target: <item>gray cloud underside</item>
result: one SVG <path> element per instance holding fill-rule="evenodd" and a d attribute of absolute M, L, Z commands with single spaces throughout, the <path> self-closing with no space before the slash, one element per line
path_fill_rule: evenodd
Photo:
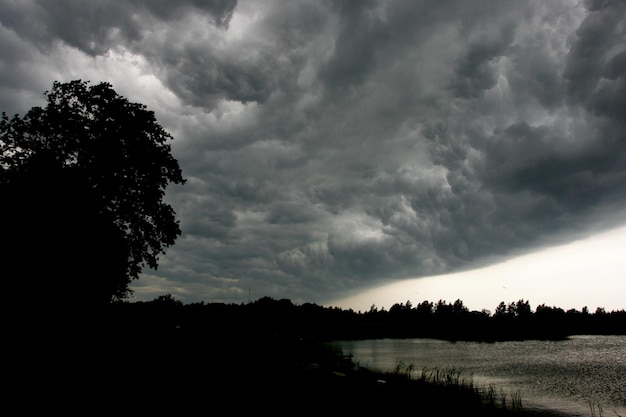
<path fill-rule="evenodd" d="M 185 300 L 242 301 L 252 294 L 319 302 L 378 281 L 445 273 L 601 227 L 623 220 L 626 186 L 626 5 L 620 1 L 592 1 L 581 4 L 569 1 L 418 1 L 172 2 L 9 2 L 0 13 L 4 33 L 9 33 L 4 60 L 14 64 L 2 67 L 2 104 L 11 105 L 8 93 L 42 84 L 42 74 L 19 71 L 36 54 L 53 54 L 63 44 L 94 58 L 117 50 L 143 57 L 152 74 L 180 100 L 180 107 L 155 105 L 161 121 L 175 134 L 174 151 L 189 182 L 167 195 L 182 220 L 183 236 L 164 256 L 158 271 L 146 271 L 145 284 L 174 292 Z"/>

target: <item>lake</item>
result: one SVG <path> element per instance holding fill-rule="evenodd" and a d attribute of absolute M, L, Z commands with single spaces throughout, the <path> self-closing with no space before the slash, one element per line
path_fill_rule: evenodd
<path fill-rule="evenodd" d="M 626 336 L 574 336 L 564 341 L 518 341 L 487 343 L 475 342 L 451 342 L 429 339 L 382 339 L 333 342 L 333 347 L 341 349 L 345 355 L 352 354 L 354 363 L 374 370 L 393 371 L 400 367 L 404 372 L 412 368 L 411 373 L 417 376 L 426 368 L 455 368 L 476 385 L 488 387 L 492 383 L 497 390 L 520 395 L 525 408 L 546 408 L 565 412 L 573 416 L 626 416 Z"/>

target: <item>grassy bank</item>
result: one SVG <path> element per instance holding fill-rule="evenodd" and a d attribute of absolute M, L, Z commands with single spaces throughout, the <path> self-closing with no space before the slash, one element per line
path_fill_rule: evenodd
<path fill-rule="evenodd" d="M 315 341 L 268 335 L 234 333 L 208 337 L 201 333 L 178 331 L 145 333 L 134 331 L 130 333 L 57 334 L 33 335 L 16 350 L 13 360 L 19 365 L 12 377 L 10 399 L 21 398 L 21 411 L 60 411 L 68 414 L 102 412 L 189 415 L 224 413 L 239 415 L 267 412 L 277 415 L 366 415 L 403 413 L 421 416 L 483 416 L 538 415 L 523 407 L 523 399 L 504 395 L 494 387 L 479 387 L 455 370 L 427 369 L 418 377 L 411 377 L 410 369 L 401 366 L 394 372 L 384 372 L 360 367 L 349 358 Z"/>
<path fill-rule="evenodd" d="M 327 352 L 319 358 L 321 362 L 309 363 L 308 378 L 315 383 L 332 387 L 338 390 L 330 394 L 327 398 L 335 397 L 336 392 L 344 392 L 343 402 L 337 401 L 344 410 L 370 413 L 375 410 L 380 412 L 435 416 L 539 416 L 564 417 L 560 413 L 544 410 L 524 408 L 520 392 L 508 393 L 493 385 L 484 386 L 474 384 L 471 375 L 464 375 L 460 370 L 452 368 L 435 368 L 416 370 L 410 365 L 399 363 L 394 371 L 386 371 L 364 368 L 353 362 L 352 358 L 343 356 L 340 352 Z"/>
<path fill-rule="evenodd" d="M 206 407 L 226 408 L 236 413 L 270 412 L 276 415 L 304 414 L 309 415 L 373 415 L 408 414 L 422 416 L 525 416 L 538 415 L 535 411 L 523 408 L 523 399 L 516 395 L 505 394 L 495 387 L 479 387 L 455 369 L 436 369 L 424 370 L 419 377 L 412 377 L 409 367 L 400 366 L 392 373 L 361 367 L 350 358 L 315 341 L 276 336 L 232 337 L 219 339 L 219 343 L 191 335 L 190 338 L 179 338 L 175 344 L 161 343 L 161 348 L 167 350 L 159 357 L 141 361 L 146 367 L 139 379 L 150 396 L 173 400 L 162 402 L 195 409 L 200 404 Z M 149 363 L 161 363 L 157 369 Z M 542 413 L 546 416 L 558 414 Z"/>

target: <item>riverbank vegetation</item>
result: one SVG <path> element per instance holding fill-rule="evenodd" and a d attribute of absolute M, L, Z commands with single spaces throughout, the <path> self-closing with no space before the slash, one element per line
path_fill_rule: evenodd
<path fill-rule="evenodd" d="M 310 414 L 406 413 L 441 416 L 477 415 L 488 416 L 517 415 L 558 415 L 550 412 L 524 409 L 522 398 L 514 393 L 503 394 L 495 387 L 477 387 L 471 380 L 453 370 L 425 370 L 417 376 L 400 364 L 394 373 L 363 368 L 341 353 L 328 348 L 327 340 L 372 337 L 438 337 L 457 340 L 466 337 L 500 340 L 506 337 L 541 336 L 560 337 L 581 332 L 589 333 L 624 334 L 625 311 L 564 311 L 544 306 L 529 314 L 526 301 L 509 304 L 492 315 L 467 311 L 460 302 L 423 303 L 415 307 L 401 303 L 388 311 L 373 309 L 364 313 L 267 298 L 244 304 L 200 303 L 184 304 L 167 294 L 149 302 L 115 302 L 104 310 L 69 314 L 42 322 L 38 317 L 23 323 L 22 334 L 9 339 L 7 358 L 19 365 L 8 378 L 19 394 L 37 397 L 47 410 L 81 411 L 87 403 L 90 411 L 171 412 L 178 415 L 227 409 L 237 414 L 267 411 L 275 415 Z M 538 325 L 545 333 L 523 333 L 532 324 Z M 473 336 L 461 327 L 472 320 Z M 489 333 L 505 328 L 508 333 Z"/>
<path fill-rule="evenodd" d="M 402 365 L 390 372 L 362 367 L 350 358 L 318 341 L 253 331 L 210 335 L 186 331 L 181 328 L 120 332 L 114 329 L 101 329 L 81 333 L 79 338 L 73 333 L 63 332 L 63 338 L 51 335 L 39 338 L 42 343 L 28 351 L 27 360 L 19 361 L 20 367 L 8 390 L 20 389 L 22 393 L 38 400 L 20 403 L 33 412 L 39 405 L 48 411 L 80 412 L 96 410 L 104 412 L 170 413 L 180 415 L 227 411 L 236 415 L 269 412 L 273 415 L 370 415 L 407 414 L 444 417 L 470 415 L 493 416 L 559 416 L 548 411 L 537 414 L 536 410 L 523 408 L 522 397 L 500 391 L 494 386 L 480 387 L 454 369 L 424 369 L 418 376 L 412 375 L 409 368 Z"/>
<path fill-rule="evenodd" d="M 620 310 L 608 312 L 601 308 L 591 313 L 587 308 L 566 310 L 541 304 L 533 311 L 528 300 L 507 303 L 501 302 L 493 314 L 487 311 L 470 311 L 460 299 L 452 303 L 441 300 L 435 303 L 426 301 L 414 306 L 410 302 L 395 304 L 389 310 L 373 308 L 366 312 L 358 312 L 308 303 L 297 305 L 286 299 L 277 300 L 267 297 L 246 304 L 200 303 L 183 304 L 170 295 L 165 295 L 148 302 L 123 302 L 112 305 L 112 316 L 117 317 L 119 326 L 176 328 L 182 330 L 223 333 L 256 331 L 271 334 L 280 334 L 320 340 L 337 340 L 383 338 L 413 338 L 420 337 L 450 340 L 494 341 L 536 339 L 557 340 L 580 334 L 626 334 L 626 311 Z"/>

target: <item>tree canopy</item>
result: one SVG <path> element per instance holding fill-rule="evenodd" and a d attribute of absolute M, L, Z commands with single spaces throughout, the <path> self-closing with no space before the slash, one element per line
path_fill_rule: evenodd
<path fill-rule="evenodd" d="M 16 115 L 10 118 L 3 112 L 0 122 L 0 192 L 2 196 L 0 211 L 3 232 L 0 241 L 0 266 L 5 290 L 11 290 L 10 298 L 42 302 L 69 298 L 90 303 L 104 303 L 127 297 L 130 293 L 129 284 L 137 278 L 143 267 L 157 268 L 159 255 L 175 242 L 181 231 L 173 208 L 163 200 L 169 183 L 181 184 L 185 182 L 178 163 L 171 153 L 171 135 L 157 123 L 154 113 L 141 104 L 131 102 L 116 93 L 109 83 L 91 84 L 78 80 L 66 83 L 55 82 L 50 91 L 45 92 L 47 107 L 33 107 L 22 117 Z"/>

